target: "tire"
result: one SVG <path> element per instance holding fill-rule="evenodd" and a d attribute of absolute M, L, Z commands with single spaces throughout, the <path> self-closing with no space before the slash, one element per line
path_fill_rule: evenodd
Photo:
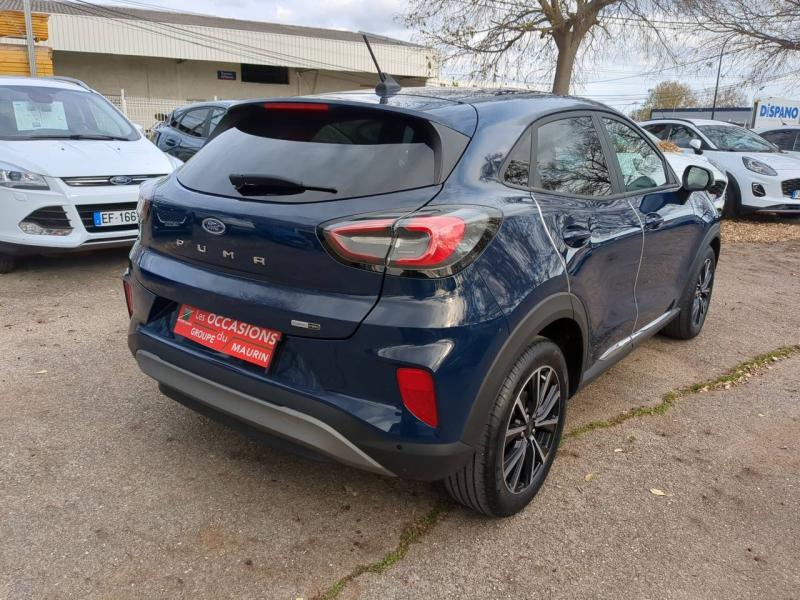
<path fill-rule="evenodd" d="M 14 258 L 7 256 L 0 256 L 0 274 L 8 273 L 14 269 L 16 265 L 16 261 Z"/>
<path fill-rule="evenodd" d="M 716 268 L 716 256 L 713 248 L 707 247 L 698 267 L 696 267 L 691 276 L 678 306 L 680 311 L 673 321 L 663 328 L 661 333 L 669 337 L 686 340 L 691 339 L 698 335 L 702 329 L 710 306 Z"/>
<path fill-rule="evenodd" d="M 445 487 L 455 500 L 467 507 L 492 517 L 503 517 L 513 515 L 527 506 L 542 486 L 555 457 L 564 426 L 569 385 L 565 359 L 559 347 L 545 337 L 537 337 L 510 369 L 492 408 L 475 453 L 470 461 L 462 469 L 445 479 Z"/>
<path fill-rule="evenodd" d="M 741 196 L 738 185 L 735 179 L 728 173 L 728 184 L 725 193 L 725 202 L 723 208 L 722 217 L 726 219 L 731 219 L 736 218 L 742 215 Z"/>

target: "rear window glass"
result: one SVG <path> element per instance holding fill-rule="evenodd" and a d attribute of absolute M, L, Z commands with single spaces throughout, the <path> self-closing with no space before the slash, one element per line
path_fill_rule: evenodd
<path fill-rule="evenodd" d="M 428 121 L 391 112 L 327 105 L 316 105 L 326 107 L 314 109 L 248 107 L 228 116 L 221 126 L 221 131 L 180 171 L 178 178 L 184 186 L 202 192 L 238 198 L 244 197 L 275 202 L 311 202 L 374 195 L 428 186 L 437 183 L 437 160 L 438 134 Z"/>

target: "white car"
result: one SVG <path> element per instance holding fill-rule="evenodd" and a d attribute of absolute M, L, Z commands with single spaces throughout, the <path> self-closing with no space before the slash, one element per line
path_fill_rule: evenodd
<path fill-rule="evenodd" d="M 766 139 L 777 146 L 782 150 L 800 160 L 800 125 L 783 125 L 785 126 L 770 127 L 758 130 L 759 135 Z"/>
<path fill-rule="evenodd" d="M 138 234 L 136 211 L 139 183 L 171 173 L 182 162 L 161 152 L 119 111 L 102 96 L 78 81 L 55 78 L 0 77 L 0 249 L 0 273 L 10 271 L 18 258 L 31 255 L 132 244 Z"/>
<path fill-rule="evenodd" d="M 660 139 L 670 141 L 682 148 L 684 152 L 701 154 L 726 173 L 728 180 L 724 214 L 729 217 L 756 211 L 800 215 L 800 162 L 757 134 L 739 126 L 719 121 L 669 118 L 648 121 L 640 123 L 642 127 Z"/>
<path fill-rule="evenodd" d="M 714 180 L 713 187 L 707 192 L 712 199 L 719 214 L 723 212 L 725 200 L 725 193 L 728 181 L 727 176 L 710 161 L 705 156 L 694 154 L 687 154 L 682 152 L 679 148 L 674 151 L 665 147 L 672 144 L 659 143 L 664 141 L 657 138 L 652 134 L 646 131 L 645 133 L 657 144 L 680 180 L 682 180 L 685 169 L 692 165 L 700 166 L 712 172 Z"/>

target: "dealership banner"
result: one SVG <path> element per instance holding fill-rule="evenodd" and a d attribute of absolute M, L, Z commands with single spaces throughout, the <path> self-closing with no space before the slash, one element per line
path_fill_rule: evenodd
<path fill-rule="evenodd" d="M 754 121 L 753 125 L 755 129 L 771 126 L 792 125 L 800 124 L 800 100 L 794 100 L 779 98 L 767 98 L 757 100 L 754 109 Z"/>

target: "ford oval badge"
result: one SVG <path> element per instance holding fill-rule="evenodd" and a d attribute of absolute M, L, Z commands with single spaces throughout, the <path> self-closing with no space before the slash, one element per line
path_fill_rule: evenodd
<path fill-rule="evenodd" d="M 225 233 L 226 227 L 224 223 L 218 219 L 214 218 L 207 218 L 202 221 L 202 228 L 207 232 L 214 235 L 221 235 Z"/>

